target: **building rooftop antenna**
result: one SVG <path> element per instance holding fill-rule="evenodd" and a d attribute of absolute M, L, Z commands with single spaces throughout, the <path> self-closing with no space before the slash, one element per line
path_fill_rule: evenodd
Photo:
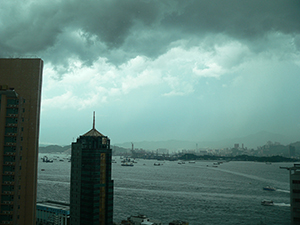
<path fill-rule="evenodd" d="M 95 111 L 93 111 L 93 129 L 95 129 Z"/>

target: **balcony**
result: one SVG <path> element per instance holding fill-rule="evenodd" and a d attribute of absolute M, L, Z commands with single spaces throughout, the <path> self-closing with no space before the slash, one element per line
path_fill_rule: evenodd
<path fill-rule="evenodd" d="M 15 174 L 16 173 L 11 171 L 7 171 L 3 173 L 3 175 L 7 175 L 14 176 Z"/>
<path fill-rule="evenodd" d="M 4 211 L 0 213 L 0 215 L 12 215 L 13 213 L 13 211 Z"/>
<path fill-rule="evenodd" d="M 16 143 L 12 142 L 7 142 L 3 145 L 6 146 L 16 146 Z"/>
<path fill-rule="evenodd" d="M 6 126 L 9 127 L 17 127 L 17 123 L 7 123 Z"/>
<path fill-rule="evenodd" d="M 7 156 L 15 156 L 17 154 L 14 152 L 4 152 L 4 154 L 2 155 Z"/>
<path fill-rule="evenodd" d="M 17 118 L 18 116 L 18 114 L 7 114 L 7 116 L 5 117 L 12 118 Z"/>
<path fill-rule="evenodd" d="M 6 107 L 9 108 L 18 108 L 18 105 L 10 104 Z"/>
<path fill-rule="evenodd" d="M 1 225 L 3 224 L 7 225 L 6 224 L 10 225 L 8 224 L 13 224 L 13 222 L 12 221 L 8 221 L 7 219 L 7 221 L 3 220 L 4 221 L 0 221 L 2 222 Z"/>
<path fill-rule="evenodd" d="M 16 183 L 14 181 L 3 181 L 2 185 L 12 186 Z"/>
<path fill-rule="evenodd" d="M 14 195 L 14 191 L 4 191 L 3 190 L 2 195 Z"/>
<path fill-rule="evenodd" d="M 5 136 L 12 137 L 16 137 L 17 135 L 17 133 L 8 133 L 6 134 L 5 135 Z"/>
<path fill-rule="evenodd" d="M 14 203 L 14 201 L 5 201 L 1 202 L 1 205 L 13 205 Z"/>
<path fill-rule="evenodd" d="M 4 162 L 3 165 L 8 166 L 15 166 L 17 164 L 14 162 Z"/>

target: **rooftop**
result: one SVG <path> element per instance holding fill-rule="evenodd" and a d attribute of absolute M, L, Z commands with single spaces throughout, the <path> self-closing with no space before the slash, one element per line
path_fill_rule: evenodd
<path fill-rule="evenodd" d="M 62 202 L 50 201 L 44 201 L 42 202 L 37 202 L 37 206 L 41 206 L 54 209 L 69 211 L 70 209 L 70 205 L 66 203 Z"/>
<path fill-rule="evenodd" d="M 95 129 L 95 112 L 93 112 L 93 128 L 89 131 L 83 135 L 81 136 L 87 136 L 102 137 L 106 137 L 106 136 L 102 134 L 98 131 Z"/>
<path fill-rule="evenodd" d="M 94 128 L 92 128 L 92 129 L 83 135 L 81 136 L 97 136 L 106 137 Z"/>

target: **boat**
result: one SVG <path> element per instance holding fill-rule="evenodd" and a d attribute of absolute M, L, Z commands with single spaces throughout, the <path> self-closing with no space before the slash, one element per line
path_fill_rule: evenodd
<path fill-rule="evenodd" d="M 144 215 L 140 214 L 136 216 L 131 216 L 127 218 L 128 219 L 124 221 L 125 223 L 123 224 L 127 224 L 144 225 L 159 225 L 163 224 L 159 221 L 153 220 Z"/>
<path fill-rule="evenodd" d="M 154 162 L 154 166 L 159 166 L 163 164 L 161 164 L 156 162 L 155 164 Z"/>
<path fill-rule="evenodd" d="M 134 161 L 132 160 L 131 159 L 126 157 L 127 158 L 123 158 L 121 162 L 122 163 L 131 163 Z"/>
<path fill-rule="evenodd" d="M 134 166 L 133 163 L 122 163 L 121 166 L 132 166 L 130 167 Z"/>
<path fill-rule="evenodd" d="M 275 203 L 271 200 L 263 200 L 261 203 L 261 205 L 268 206 L 273 206 L 274 204 Z"/>
<path fill-rule="evenodd" d="M 189 161 L 189 163 L 195 163 L 195 161 Z"/>
<path fill-rule="evenodd" d="M 276 188 L 270 186 L 266 186 L 262 188 L 264 189 L 262 190 L 272 191 L 276 191 Z"/>
<path fill-rule="evenodd" d="M 54 161 L 47 158 L 49 157 L 45 156 L 42 158 L 43 162 L 48 163 L 54 163 L 52 162 Z"/>

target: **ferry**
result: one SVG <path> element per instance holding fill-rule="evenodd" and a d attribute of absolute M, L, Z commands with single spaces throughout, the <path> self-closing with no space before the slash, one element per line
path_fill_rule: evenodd
<path fill-rule="evenodd" d="M 261 203 L 261 205 L 268 206 L 273 206 L 274 205 L 273 201 L 269 200 L 263 200 Z"/>
<path fill-rule="evenodd" d="M 133 163 L 122 163 L 121 166 L 129 166 L 133 167 L 134 166 Z"/>
<path fill-rule="evenodd" d="M 42 159 L 43 162 L 49 163 L 53 163 L 53 160 L 48 159 L 47 155 L 46 157 L 45 155 Z"/>
<path fill-rule="evenodd" d="M 264 189 L 262 190 L 272 191 L 276 191 L 276 188 L 270 186 L 266 186 L 262 188 Z"/>

